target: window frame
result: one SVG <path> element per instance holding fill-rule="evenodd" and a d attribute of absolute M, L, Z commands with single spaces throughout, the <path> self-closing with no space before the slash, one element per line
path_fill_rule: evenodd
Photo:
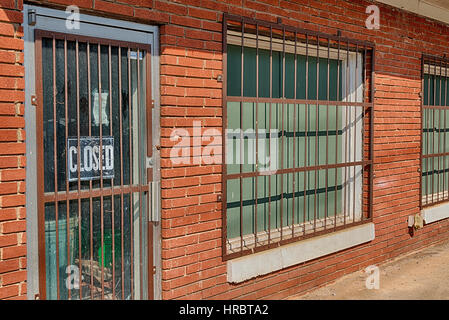
<path fill-rule="evenodd" d="M 427 140 L 426 149 L 428 149 L 430 138 L 424 138 L 425 124 L 425 111 L 433 110 L 433 118 L 435 118 L 435 111 L 438 110 L 439 122 L 442 110 L 445 114 L 449 111 L 448 97 L 449 73 L 449 59 L 445 56 L 438 56 L 423 54 L 421 61 L 421 117 L 420 150 L 420 188 L 419 192 L 420 206 L 421 210 L 425 209 L 449 202 L 449 182 L 447 178 L 447 185 L 445 185 L 445 171 L 449 170 L 449 166 L 445 166 L 445 157 L 449 157 L 449 151 L 444 152 L 447 147 L 446 138 L 447 133 L 444 134 L 444 139 L 443 152 L 435 151 L 435 123 L 433 123 L 433 134 L 432 138 L 433 152 L 429 152 L 425 153 L 424 141 Z M 440 171 L 440 158 L 443 157 L 443 180 L 442 195 L 440 191 L 439 172 L 438 174 L 438 191 L 435 193 L 433 188 L 435 184 L 434 178 L 435 174 L 435 158 L 438 158 L 438 172 Z M 424 188 L 428 188 L 429 181 L 424 182 L 424 175 L 429 167 L 424 165 L 425 159 L 432 159 L 432 193 L 424 192 Z M 431 90 L 431 80 L 426 82 L 425 75 L 435 76 L 435 81 L 433 84 L 433 93 L 428 92 L 426 102 L 426 85 Z M 442 97 L 441 82 L 441 78 L 445 78 L 445 95 L 444 99 L 446 107 L 441 104 Z M 440 148 L 441 140 L 441 125 L 438 125 L 438 149 Z M 437 95 L 437 81 L 440 81 L 439 88 L 439 98 Z M 439 105 L 436 105 L 436 100 L 439 100 Z M 436 77 L 440 77 L 440 80 L 436 80 Z M 444 191 L 446 186 L 448 191 Z M 433 103 L 429 103 L 432 99 Z M 447 130 L 446 122 L 445 126 Z M 435 195 L 437 199 L 434 199 Z"/>
<path fill-rule="evenodd" d="M 293 27 L 279 23 L 272 23 L 239 16 L 232 15 L 224 13 L 223 19 L 223 131 L 222 178 L 222 188 L 223 192 L 222 201 L 222 256 L 225 261 L 238 257 L 280 246 L 290 243 L 370 222 L 372 221 L 373 178 L 373 141 L 374 95 L 375 45 L 370 42 L 344 38 L 339 35 L 331 35 Z M 296 105 L 303 104 L 309 106 L 327 105 L 363 107 L 361 113 L 365 113 L 362 123 L 363 127 L 361 143 L 363 150 L 361 154 L 362 161 L 355 166 L 361 166 L 361 208 L 360 215 L 362 221 L 329 228 L 325 227 L 324 230 L 298 236 L 283 240 L 281 230 L 281 239 L 257 247 L 257 230 L 247 236 L 254 237 L 253 244 L 256 243 L 253 248 L 245 249 L 243 245 L 245 235 L 241 233 L 239 240 L 242 244 L 239 251 L 228 253 L 227 210 L 227 183 L 230 179 L 227 170 L 226 132 L 228 120 L 227 114 L 228 102 L 246 102 L 241 87 L 242 95 L 238 97 L 228 96 L 227 87 L 227 45 L 234 43 L 242 47 L 249 47 L 246 42 L 257 42 L 257 48 L 262 49 L 259 45 L 259 31 L 256 35 L 249 33 L 245 33 L 245 26 L 240 34 L 231 30 L 228 34 L 228 23 L 231 21 L 242 26 L 249 24 L 255 26 L 256 30 L 263 27 L 283 32 L 284 40 L 273 41 L 276 38 L 270 37 L 270 48 L 274 51 L 273 47 L 281 45 L 281 53 L 289 53 L 286 49 L 285 34 L 287 32 L 305 36 L 309 39 L 313 38 L 318 39 L 317 45 L 313 45 L 308 42 L 301 47 L 307 51 L 315 52 L 315 54 L 307 54 L 307 56 L 316 58 L 319 49 L 319 58 L 331 59 L 337 54 L 340 61 L 347 61 L 350 53 L 361 65 L 361 74 L 364 78 L 360 81 L 362 89 L 361 99 L 354 102 L 345 101 L 353 92 L 337 101 L 322 101 L 318 99 L 296 99 L 296 90 L 294 99 L 285 98 L 285 89 L 281 98 L 260 98 L 256 88 L 256 98 L 250 97 L 249 102 L 259 103 L 292 104 Z M 323 48 L 321 44 L 321 40 L 338 42 L 338 49 L 329 50 L 330 46 Z M 285 173 L 308 172 L 313 172 L 321 169 L 316 168 L 311 170 L 304 169 Z M 299 44 L 295 41 L 293 46 L 295 55 L 300 55 L 302 51 L 296 51 Z M 366 69 L 367 63 L 366 58 L 368 50 L 370 54 L 370 70 Z M 256 170 L 254 177 L 273 174 L 269 172 L 262 174 Z M 340 44 L 345 45 L 347 49 L 340 49 Z M 240 172 L 240 180 L 242 180 L 244 172 Z M 244 69 L 241 69 L 241 77 L 243 78 Z M 354 47 L 355 51 L 350 51 L 349 47 Z M 319 167 L 330 169 L 328 165 Z M 321 52 L 325 49 L 326 53 L 322 56 Z M 259 80 L 256 75 L 257 89 Z M 351 78 L 342 76 L 342 80 Z M 238 40 L 239 35 L 241 39 L 239 45 Z M 286 80 L 283 72 L 283 82 Z M 355 91 L 360 92 L 360 86 Z M 344 185 L 346 180 L 342 176 Z M 341 76 L 337 72 L 337 77 Z M 337 163 L 335 168 L 339 167 Z"/>

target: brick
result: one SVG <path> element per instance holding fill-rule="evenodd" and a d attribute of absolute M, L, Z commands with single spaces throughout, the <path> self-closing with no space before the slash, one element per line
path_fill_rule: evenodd
<path fill-rule="evenodd" d="M 24 41 L 21 39 L 12 38 L 10 37 L 0 36 L 0 49 L 19 50 L 23 50 L 24 48 Z"/>
<path fill-rule="evenodd" d="M 22 257 L 26 256 L 26 245 L 22 245 L 18 246 L 2 248 L 1 257 L 1 259 L 7 260 L 8 259 Z"/>
<path fill-rule="evenodd" d="M 25 169 L 5 169 L 0 172 L 0 181 L 4 182 L 5 181 L 11 181 L 24 180 L 26 174 Z"/>
<path fill-rule="evenodd" d="M 12 221 L 10 222 L 4 222 L 0 225 L 2 233 L 4 234 L 13 233 L 22 232 L 26 231 L 26 221 Z"/>
<path fill-rule="evenodd" d="M 5 274 L 1 277 L 2 281 L 1 282 L 3 286 L 5 286 L 18 283 L 25 281 L 27 277 L 26 270 L 22 271 L 18 271 L 6 274 Z"/>
<path fill-rule="evenodd" d="M 0 299 L 4 299 L 9 298 L 15 296 L 19 294 L 19 286 L 16 285 L 12 286 L 0 287 Z"/>
<path fill-rule="evenodd" d="M 0 260 L 0 275 L 6 273 L 14 271 L 19 269 L 20 268 L 19 261 L 18 259 L 12 259 L 10 260 Z"/>
<path fill-rule="evenodd" d="M 134 14 L 134 10 L 131 6 L 123 5 L 116 3 L 99 0 L 95 0 L 95 2 L 94 9 L 95 9 L 106 12 L 115 13 L 120 13 L 120 15 L 131 16 L 135 15 Z"/>
<path fill-rule="evenodd" d="M 0 235 L 0 247 L 4 247 L 16 245 L 17 243 L 17 236 L 16 234 L 13 234 L 9 235 Z"/>
<path fill-rule="evenodd" d="M 3 208 L 10 207 L 24 206 L 26 204 L 25 199 L 25 195 L 6 195 L 4 196 L 0 196 L 0 204 Z"/>

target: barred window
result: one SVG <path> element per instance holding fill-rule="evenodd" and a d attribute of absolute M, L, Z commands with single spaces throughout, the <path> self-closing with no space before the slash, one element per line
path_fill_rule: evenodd
<path fill-rule="evenodd" d="M 226 259 L 366 222 L 371 218 L 370 207 L 372 167 L 371 132 L 372 108 L 371 91 L 373 60 L 373 48 L 372 44 L 342 38 L 234 16 L 225 16 L 225 54 L 224 137 L 226 142 L 224 156 L 224 194 L 223 205 L 225 209 L 223 254 Z"/>
<path fill-rule="evenodd" d="M 422 155 L 421 164 L 422 168 L 421 201 L 423 207 L 434 205 L 449 200 L 449 102 L 448 98 L 449 82 L 449 75 L 448 70 L 449 64 L 449 60 L 435 57 L 423 57 L 423 83 L 422 87 L 423 91 L 422 100 Z"/>

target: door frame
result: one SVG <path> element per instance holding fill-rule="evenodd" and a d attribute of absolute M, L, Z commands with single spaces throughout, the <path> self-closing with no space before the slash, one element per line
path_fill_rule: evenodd
<path fill-rule="evenodd" d="M 153 248 L 152 252 L 148 252 L 149 257 L 153 256 L 154 273 L 147 276 L 153 276 L 153 292 L 148 295 L 161 300 L 161 252 L 160 225 L 159 221 L 160 213 L 160 157 L 159 150 L 154 146 L 159 145 L 160 133 L 159 62 L 159 31 L 157 26 L 153 26 L 89 15 L 80 14 L 80 29 L 66 30 L 66 18 L 70 15 L 64 11 L 38 6 L 24 5 L 24 36 L 25 92 L 25 107 L 26 149 L 27 164 L 26 169 L 26 203 L 27 217 L 26 221 L 27 241 L 27 293 L 28 299 L 39 299 L 39 229 L 38 214 L 39 210 L 38 179 L 39 175 L 38 160 L 39 151 L 36 139 L 40 124 L 36 123 L 37 117 L 36 108 L 39 108 L 33 100 L 33 96 L 37 95 L 35 44 L 35 29 L 53 32 L 69 31 L 74 35 L 114 40 L 122 42 L 133 42 L 145 44 L 150 46 L 151 92 L 154 106 L 152 110 L 152 136 L 153 146 L 149 153 L 152 154 L 154 166 L 150 188 L 152 193 L 151 201 L 148 205 L 152 211 L 149 217 L 157 217 L 152 221 L 153 228 L 152 237 Z M 35 24 L 28 22 L 34 20 Z"/>

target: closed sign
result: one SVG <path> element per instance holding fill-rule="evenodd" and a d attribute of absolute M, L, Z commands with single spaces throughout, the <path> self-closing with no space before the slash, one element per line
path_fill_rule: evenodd
<path fill-rule="evenodd" d="M 78 167 L 79 169 L 79 180 L 93 180 L 101 178 L 101 170 L 102 172 L 103 179 L 110 179 L 114 178 L 114 137 L 106 136 L 101 139 L 101 145 L 99 137 L 80 137 L 79 142 L 80 144 L 78 149 L 78 138 L 68 138 L 67 148 L 68 160 L 68 181 L 78 181 Z M 78 165 L 78 157 L 80 160 L 80 165 Z"/>

